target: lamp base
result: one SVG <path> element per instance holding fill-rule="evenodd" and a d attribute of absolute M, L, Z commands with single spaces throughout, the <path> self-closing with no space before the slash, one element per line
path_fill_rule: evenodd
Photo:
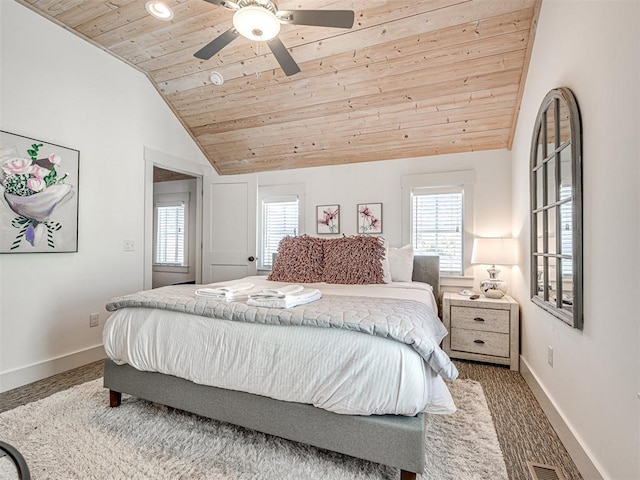
<path fill-rule="evenodd" d="M 496 278 L 490 278 L 492 279 L 487 279 L 480 282 L 480 289 L 486 298 L 499 299 L 503 297 L 507 292 L 508 287 L 506 282 Z"/>

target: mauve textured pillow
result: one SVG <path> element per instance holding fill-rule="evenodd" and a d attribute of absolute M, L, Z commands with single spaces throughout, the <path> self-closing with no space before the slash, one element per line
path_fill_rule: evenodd
<path fill-rule="evenodd" d="M 383 270 L 381 261 L 384 254 L 384 247 L 382 241 L 376 236 L 353 236 L 326 240 L 324 244 L 324 266 L 323 281 L 336 284 L 383 284 Z"/>
<path fill-rule="evenodd" d="M 268 276 L 268 280 L 300 283 L 308 283 L 321 282 L 323 275 L 323 239 L 311 237 L 305 235 L 297 237 L 284 237 L 279 244 L 278 253 L 275 264 L 270 275 Z"/>

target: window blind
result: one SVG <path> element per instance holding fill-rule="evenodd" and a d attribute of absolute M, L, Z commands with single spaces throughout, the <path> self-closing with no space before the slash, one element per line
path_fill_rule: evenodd
<path fill-rule="evenodd" d="M 267 269 L 272 268 L 272 261 L 273 253 L 276 253 L 281 239 L 288 235 L 292 236 L 297 234 L 299 213 L 298 208 L 298 198 L 284 200 L 270 199 L 267 198 L 263 200 L 263 226 L 261 248 L 261 256 L 260 267 Z"/>
<path fill-rule="evenodd" d="M 463 193 L 461 187 L 453 189 L 426 189 L 419 189 L 414 192 L 412 204 L 412 243 L 415 254 L 439 254 L 441 272 L 447 274 L 463 274 Z"/>
<path fill-rule="evenodd" d="M 185 239 L 185 204 L 181 202 L 177 205 L 166 205 L 156 206 L 157 221 L 156 244 L 156 256 L 155 263 L 163 265 L 184 265 Z"/>

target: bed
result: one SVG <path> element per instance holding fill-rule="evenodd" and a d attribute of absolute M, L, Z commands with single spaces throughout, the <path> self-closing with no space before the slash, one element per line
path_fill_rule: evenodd
<path fill-rule="evenodd" d="M 402 479 L 411 479 L 424 470 L 424 413 L 450 413 L 456 409 L 441 376 L 434 372 L 408 345 L 355 331 L 221 320 L 216 321 L 180 311 L 151 308 L 123 303 L 105 324 L 104 339 L 108 358 L 105 362 L 104 386 L 110 390 L 110 405 L 117 408 L 124 393 L 210 418 L 325 449 L 384 464 L 400 469 Z M 344 303 L 359 296 L 375 295 L 379 302 L 390 303 L 394 297 L 408 291 L 409 298 L 422 298 L 434 308 L 439 289 L 439 257 L 417 256 L 413 260 L 413 289 L 398 284 L 342 286 L 322 283 L 305 285 L 323 289 L 323 301 L 338 298 Z M 295 352 L 273 368 L 264 365 L 264 360 L 285 347 Z M 252 355 L 229 353 L 243 348 L 228 336 L 249 338 Z M 222 343 L 210 348 L 219 333 L 207 333 L 209 328 L 222 328 L 225 332 L 227 350 L 222 351 Z M 201 372 L 193 364 L 213 362 L 223 363 L 216 373 Z M 159 338 L 170 338 L 170 351 L 156 358 Z M 265 281 L 263 276 L 244 279 L 259 287 L 284 284 Z M 197 350 L 197 344 L 205 349 L 194 359 L 184 351 Z M 345 370 L 339 362 L 345 362 L 358 371 L 357 375 Z M 375 351 L 384 363 L 378 364 L 366 351 Z M 406 367 L 399 375 L 385 363 Z M 151 331 L 150 340 L 140 340 L 145 330 Z M 372 399 L 360 400 L 363 388 Z M 378 352 L 389 348 L 389 358 Z M 331 344 L 331 354 L 327 354 L 327 344 Z M 139 342 L 132 346 L 131 338 Z"/>

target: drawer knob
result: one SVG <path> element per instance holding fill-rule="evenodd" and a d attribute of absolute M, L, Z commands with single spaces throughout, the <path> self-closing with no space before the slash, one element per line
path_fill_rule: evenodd
<path fill-rule="evenodd" d="M 478 344 L 482 344 L 486 343 L 482 340 L 481 340 L 477 339 L 479 340 L 474 340 L 474 343 Z"/>
<path fill-rule="evenodd" d="M 485 320 L 483 318 L 479 317 L 475 317 L 474 320 L 474 321 L 479 322 L 484 322 Z"/>

